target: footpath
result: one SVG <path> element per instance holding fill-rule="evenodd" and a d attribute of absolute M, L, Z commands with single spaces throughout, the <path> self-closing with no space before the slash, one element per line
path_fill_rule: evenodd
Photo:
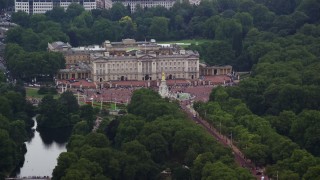
<path fill-rule="evenodd" d="M 211 125 L 206 121 L 197 115 L 196 111 L 189 104 L 185 102 L 181 102 L 180 104 L 181 108 L 185 111 L 189 118 L 196 122 L 198 124 L 202 125 L 203 128 L 208 132 L 220 143 L 224 146 L 226 147 L 230 147 L 233 152 L 234 157 L 236 162 L 238 165 L 248 169 L 251 173 L 255 177 L 260 180 L 269 180 L 269 179 L 263 172 L 265 168 L 260 169 L 255 166 L 252 162 L 252 161 L 246 158 L 239 148 L 236 147 L 233 143 L 228 137 L 224 135 L 219 133 L 219 132 L 215 127 Z"/>

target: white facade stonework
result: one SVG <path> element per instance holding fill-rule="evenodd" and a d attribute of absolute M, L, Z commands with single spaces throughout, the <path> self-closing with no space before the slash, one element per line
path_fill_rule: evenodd
<path fill-rule="evenodd" d="M 15 12 L 22 11 L 23 11 L 29 14 L 43 14 L 48 11 L 54 9 L 52 8 L 56 6 L 58 7 L 62 7 L 66 10 L 71 3 L 76 3 L 81 4 L 84 8 L 85 10 L 89 10 L 96 9 L 96 1 L 94 0 L 15 0 Z"/>
<path fill-rule="evenodd" d="M 96 56 L 92 55 L 90 60 L 92 64 L 92 77 L 94 81 L 99 82 L 103 82 L 117 80 L 156 80 L 161 79 L 162 72 L 166 72 L 166 79 L 195 79 L 199 78 L 199 54 L 189 50 L 186 54 L 159 55 L 152 53 L 147 53 L 141 52 L 136 54 L 136 56 Z"/>
<path fill-rule="evenodd" d="M 172 7 L 176 1 L 174 0 L 139 0 L 141 1 L 133 0 L 128 0 L 124 1 L 120 1 L 125 7 L 130 6 L 130 8 L 131 12 L 135 12 L 137 5 L 139 5 L 142 9 L 145 8 L 149 8 L 153 7 L 160 6 L 164 7 L 168 9 Z M 119 1 L 115 1 L 114 3 L 118 2 Z"/>

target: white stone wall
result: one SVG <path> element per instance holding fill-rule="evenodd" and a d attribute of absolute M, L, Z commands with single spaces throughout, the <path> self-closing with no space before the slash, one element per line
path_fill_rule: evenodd
<path fill-rule="evenodd" d="M 195 58 L 188 59 L 184 58 L 167 58 L 148 60 L 140 60 L 135 58 L 123 60 L 118 59 L 116 60 L 107 60 L 102 58 L 98 58 L 92 61 L 92 65 L 93 69 L 92 76 L 95 81 L 99 81 L 99 78 L 103 78 L 103 81 L 117 80 L 121 80 L 122 75 L 125 80 L 144 80 L 146 74 L 150 76 L 152 81 L 153 80 L 161 79 L 162 72 L 165 72 L 167 78 L 171 77 L 171 79 L 195 79 L 199 78 L 199 59 Z"/>
<path fill-rule="evenodd" d="M 27 1 L 21 2 L 23 1 L 15 1 L 15 12 L 22 11 L 23 11 L 29 14 L 29 2 Z"/>
<path fill-rule="evenodd" d="M 48 11 L 53 9 L 53 0 L 48 0 L 40 2 L 41 1 L 35 1 L 31 0 L 32 6 L 33 7 L 29 6 L 29 0 L 15 0 L 15 12 L 22 11 L 23 11 L 29 14 L 31 13 L 36 14 L 43 14 Z M 91 2 L 90 1 L 85 1 L 83 2 L 83 6 L 85 10 L 89 10 L 96 9 L 97 6 L 95 1 Z M 60 1 L 59 6 L 64 8 L 66 10 L 68 7 L 72 2 L 64 2 Z M 79 5 L 79 2 L 75 2 L 73 3 L 78 3 Z M 32 8 L 33 8 L 32 12 L 30 12 Z"/>
<path fill-rule="evenodd" d="M 63 7 L 66 11 L 68 7 L 71 3 L 72 2 L 60 2 L 60 7 Z M 73 3 L 77 3 L 79 2 L 75 2 Z"/>
<path fill-rule="evenodd" d="M 53 2 L 47 1 L 49 2 L 33 2 L 33 14 L 43 14 L 47 11 L 52 10 L 53 6 Z"/>
<path fill-rule="evenodd" d="M 162 6 L 168 9 L 170 8 L 174 5 L 175 1 L 173 0 L 156 1 L 152 1 L 152 0 L 150 1 L 124 1 L 120 2 L 126 7 L 129 5 L 131 9 L 131 12 L 135 12 L 136 6 L 139 4 L 141 8 L 145 8 L 146 7 L 150 8 L 151 7 Z"/>
<path fill-rule="evenodd" d="M 90 11 L 88 10 L 96 9 L 96 2 L 83 2 L 83 6 L 85 10 Z"/>

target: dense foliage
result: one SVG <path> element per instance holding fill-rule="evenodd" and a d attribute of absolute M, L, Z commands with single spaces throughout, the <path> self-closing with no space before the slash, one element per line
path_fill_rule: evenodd
<path fill-rule="evenodd" d="M 0 0 L 0 11 L 3 9 L 10 8 L 8 7 L 13 7 L 14 5 L 14 1 L 12 0 Z"/>
<path fill-rule="evenodd" d="M 208 134 L 200 127 L 186 118 L 177 105 L 161 98 L 157 93 L 151 90 L 142 89 L 134 92 L 131 103 L 128 108 L 128 112 L 132 113 L 111 121 L 101 133 L 82 133 L 79 131 L 72 136 L 67 146 L 68 152 L 62 153 L 58 159 L 58 165 L 54 170 L 53 175 L 53 179 L 152 179 L 165 178 L 169 175 L 174 179 L 222 179 L 228 177 L 227 179 L 254 179 L 247 170 L 237 166 L 234 161 L 230 150 L 223 147 L 219 144 Z M 164 169 L 168 173 L 162 173 Z"/>
<path fill-rule="evenodd" d="M 320 2 L 316 0 L 227 0 L 218 0 L 214 1 L 204 0 L 197 6 L 190 5 L 188 1 L 178 2 L 169 10 L 162 7 L 144 9 L 137 7 L 136 12 L 131 14 L 128 8 L 119 3 L 114 4 L 111 9 L 97 9 L 90 12 L 84 10 L 83 6 L 76 4 L 71 4 L 65 12 L 63 8 L 55 8 L 45 14 L 28 15 L 22 12 L 14 13 L 12 17 L 12 21 L 22 26 L 10 30 L 7 34 L 6 42 L 17 44 L 27 51 L 35 51 L 46 50 L 48 42 L 59 41 L 69 42 L 72 46 L 100 44 L 105 40 L 116 41 L 126 38 L 131 38 L 142 40 L 154 38 L 159 41 L 201 38 L 213 40 L 212 42 L 190 47 L 199 51 L 202 60 L 211 65 L 224 64 L 232 64 L 236 70 L 250 70 L 252 66 L 257 63 L 259 58 L 271 50 L 278 52 L 287 51 L 304 50 L 299 47 L 292 45 L 292 41 L 296 45 L 310 45 L 313 49 L 303 48 L 308 52 L 314 53 L 319 45 L 319 40 L 311 38 L 307 36 L 319 37 L 319 26 L 309 25 L 319 23 L 320 15 L 319 10 Z M 282 38 L 293 35 L 288 42 Z M 318 46 L 311 45 L 310 42 Z"/>
<path fill-rule="evenodd" d="M 82 121 L 84 121 L 88 129 L 92 129 L 93 125 L 93 121 L 95 120 L 94 113 L 92 106 L 86 105 L 79 107 L 78 102 L 76 98 L 71 91 L 66 91 L 60 95 L 58 99 L 54 99 L 52 94 L 45 95 L 41 101 L 39 105 L 39 116 L 37 117 L 38 127 L 41 128 L 54 128 L 69 127 L 73 126 Z"/>
<path fill-rule="evenodd" d="M 47 52 L 30 52 L 30 50 L 26 50 L 22 49 L 19 45 L 10 43 L 6 45 L 5 54 L 6 65 L 8 70 L 10 70 L 10 74 L 13 78 L 17 79 L 21 79 L 25 81 L 30 82 L 35 78 L 39 80 L 44 79 L 52 81 L 55 74 L 57 73 L 58 69 L 61 69 L 65 67 L 65 61 L 63 56 L 61 53 Z M 27 45 L 27 47 L 31 47 L 31 45 Z"/>
<path fill-rule="evenodd" d="M 24 143 L 28 138 L 28 133 L 33 124 L 31 118 L 34 114 L 32 105 L 25 100 L 25 93 L 24 89 L 20 85 L 16 85 L 5 83 L 2 78 L 0 82 L 0 160 L 0 179 L 3 179 L 9 175 L 14 169 L 23 164 L 24 158 L 24 153 L 26 152 L 26 148 Z M 1 75 L 4 73 L 0 71 Z"/>
<path fill-rule="evenodd" d="M 313 175 L 320 176 L 320 171 L 314 171 L 320 162 L 320 158 L 315 157 L 305 150 L 301 149 L 298 145 L 305 145 L 307 150 L 318 155 L 319 151 L 318 139 L 319 137 L 316 132 L 317 122 L 319 112 L 313 111 L 305 111 L 297 117 L 293 112 L 288 111 L 284 112 L 278 117 L 260 117 L 253 114 L 241 100 L 232 98 L 222 86 L 213 90 L 211 96 L 212 100 L 207 103 L 196 103 L 195 106 L 199 113 L 210 123 L 221 130 L 223 134 L 228 135 L 232 134 L 235 144 L 240 148 L 247 158 L 251 159 L 257 166 L 273 165 L 268 168 L 268 175 L 275 177 L 278 170 L 279 175 L 279 179 L 300 179 L 307 176 L 312 171 Z M 274 123 L 280 123 L 278 127 L 285 133 L 291 133 L 297 144 L 288 138 L 279 134 L 272 128 L 272 124 L 268 120 Z M 286 124 L 289 119 L 293 121 L 291 129 Z M 311 128 L 307 125 L 316 126 Z"/>
<path fill-rule="evenodd" d="M 7 35 L 6 59 L 9 69 L 15 77 L 28 79 L 44 73 L 29 61 L 34 54 L 37 60 L 43 60 L 54 67 L 48 74 L 54 73 L 58 68 L 64 66 L 60 54 L 50 55 L 41 51 L 46 50 L 47 42 L 58 41 L 70 42 L 74 46 L 96 44 L 100 44 L 105 40 L 118 41 L 124 38 L 133 38 L 140 40 L 155 38 L 159 41 L 200 38 L 211 39 L 212 42 L 189 47 L 199 51 L 202 60 L 211 65 L 232 64 L 235 70 L 251 70 L 251 76 L 240 83 L 238 87 L 220 88 L 213 91 L 209 103 L 196 105 L 197 110 L 211 123 L 220 128 L 227 136 L 232 132 L 234 139 L 243 152 L 258 165 L 268 165 L 268 175 L 275 177 L 279 171 L 279 179 L 316 179 L 320 176 L 319 157 L 320 132 L 319 113 L 320 31 L 320 2 L 316 0 L 224 0 L 207 1 L 203 0 L 199 6 L 192 6 L 185 2 L 177 3 L 170 10 L 160 7 L 145 9 L 138 8 L 135 13 L 130 14 L 127 8 L 120 4 L 116 4 L 109 10 L 94 10 L 90 12 L 84 11 L 83 7 L 73 4 L 65 11 L 61 8 L 55 8 L 44 15 L 30 15 L 20 12 L 13 14 L 12 20 L 21 26 L 10 30 Z M 169 105 L 151 93 L 138 91 L 133 97 L 133 102 L 127 109 L 131 114 L 110 123 L 105 134 L 88 134 L 91 126 L 73 111 L 65 107 L 62 101 L 48 97 L 44 98 L 50 104 L 44 114 L 57 113 L 48 108 L 60 108 L 64 112 L 57 122 L 47 121 L 56 126 L 75 124 L 74 134 L 68 146 L 69 152 L 61 154 L 57 167 L 54 172 L 54 178 L 75 179 L 79 178 L 129 178 L 143 179 L 157 176 L 164 168 L 170 168 L 174 177 L 210 178 L 219 179 L 216 175 L 220 173 L 226 177 L 240 174 L 239 170 L 234 168 L 230 159 L 230 153 L 216 146 L 214 142 L 198 129 L 187 123 L 174 105 Z M 91 112 L 90 107 L 85 107 L 83 118 Z M 181 165 L 187 165 L 191 170 L 186 169 Z M 212 154 L 205 154 L 209 149 Z"/>

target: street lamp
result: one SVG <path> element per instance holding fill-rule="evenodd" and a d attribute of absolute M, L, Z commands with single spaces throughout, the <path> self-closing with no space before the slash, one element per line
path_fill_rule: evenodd
<path fill-rule="evenodd" d="M 101 95 L 100 101 L 101 99 L 100 110 L 100 114 L 102 110 L 103 99 Z"/>
<path fill-rule="evenodd" d="M 91 97 L 91 102 L 93 108 L 93 99 L 95 98 Z"/>
<path fill-rule="evenodd" d="M 232 147 L 233 142 L 232 144 L 233 140 L 232 137 L 233 139 L 232 132 L 231 130 L 230 138 L 231 136 L 230 140 L 230 144 Z"/>

